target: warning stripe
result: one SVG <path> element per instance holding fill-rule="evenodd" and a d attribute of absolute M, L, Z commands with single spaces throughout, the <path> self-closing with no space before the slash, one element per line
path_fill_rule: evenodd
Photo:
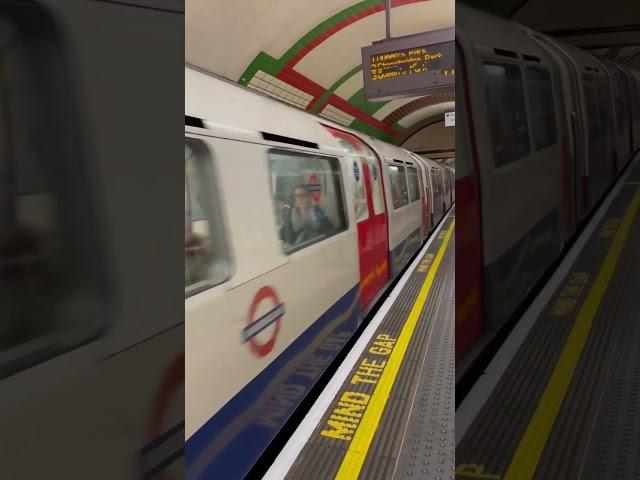
<path fill-rule="evenodd" d="M 640 205 L 640 187 L 636 192 L 626 212 L 621 225 L 612 243 L 600 270 L 576 318 L 575 322 L 541 398 L 504 476 L 504 480 L 525 480 L 533 478 L 548 439 L 572 380 L 584 347 L 588 339 L 595 316 L 613 275 L 630 229 Z"/>
<path fill-rule="evenodd" d="M 358 478 L 366 458 L 367 453 L 379 424 L 392 388 L 394 384 L 422 310 L 425 304 L 439 267 L 455 227 L 455 218 L 448 230 L 409 314 L 383 372 L 369 401 L 368 407 L 363 415 L 336 476 L 336 480 L 352 480 Z"/>

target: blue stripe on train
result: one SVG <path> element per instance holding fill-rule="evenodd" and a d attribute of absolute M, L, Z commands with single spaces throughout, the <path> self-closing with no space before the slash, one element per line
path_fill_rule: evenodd
<path fill-rule="evenodd" d="M 283 351 L 273 362 L 246 386 L 185 442 L 186 479 L 207 478 L 241 479 L 246 475 L 331 362 L 353 334 L 359 323 L 360 310 L 357 284 L 316 321 L 292 344 Z M 229 365 L 229 375 L 234 374 L 233 366 Z M 287 322 L 286 314 L 282 322 Z"/>

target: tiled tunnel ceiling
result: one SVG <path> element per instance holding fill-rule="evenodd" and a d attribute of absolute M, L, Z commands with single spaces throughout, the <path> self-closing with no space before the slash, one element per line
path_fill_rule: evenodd
<path fill-rule="evenodd" d="M 189 0 L 186 10 L 186 63 L 214 73 L 373 136 L 396 143 L 416 125 L 433 114 L 433 105 L 455 100 L 453 88 L 445 94 L 369 103 L 364 97 L 360 48 L 385 37 L 385 12 L 383 0 L 326 0 L 314 2 L 291 0 L 216 2 L 209 0 Z M 455 4 L 453 0 L 392 0 L 391 32 L 394 37 L 453 27 Z"/>

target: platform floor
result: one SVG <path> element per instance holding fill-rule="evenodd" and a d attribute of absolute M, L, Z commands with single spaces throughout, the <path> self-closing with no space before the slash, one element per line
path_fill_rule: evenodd
<path fill-rule="evenodd" d="M 337 392 L 323 409 L 321 416 L 286 474 L 287 479 L 412 479 L 454 478 L 455 357 L 454 352 L 455 288 L 455 222 L 453 208 L 408 274 L 408 279 L 395 299 L 389 298 L 386 312 Z"/>
<path fill-rule="evenodd" d="M 640 161 L 635 161 L 621 183 L 604 215 L 531 328 L 477 414 L 463 434 L 459 434 L 456 452 L 456 479 L 640 479 Z"/>

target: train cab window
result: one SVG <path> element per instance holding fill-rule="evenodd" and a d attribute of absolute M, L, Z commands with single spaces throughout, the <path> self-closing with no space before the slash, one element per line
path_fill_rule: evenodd
<path fill-rule="evenodd" d="M 527 88 L 529 95 L 529 107 L 531 118 L 535 147 L 539 150 L 557 143 L 557 133 L 555 112 L 552 83 L 550 72 L 545 69 L 537 67 L 530 67 L 526 69 Z"/>
<path fill-rule="evenodd" d="M 521 71 L 518 65 L 487 62 L 483 64 L 483 73 L 486 99 L 489 116 L 489 122 L 495 165 L 500 167 L 520 159 L 529 154 L 530 146 Z"/>
<path fill-rule="evenodd" d="M 276 226 L 284 254 L 290 254 L 346 230 L 347 226 L 347 217 L 344 205 L 340 162 L 337 158 L 280 150 L 270 150 L 268 154 L 268 162 L 270 174 Z"/>
<path fill-rule="evenodd" d="M 418 173 L 415 167 L 408 167 L 407 170 L 409 197 L 410 202 L 414 202 L 420 199 L 420 191 L 418 177 Z"/>
<path fill-rule="evenodd" d="M 229 275 L 229 264 L 221 217 L 220 207 L 215 191 L 211 159 L 206 148 L 202 142 L 194 139 L 185 139 L 185 294 L 191 295 L 219 284 L 226 280 Z"/>
<path fill-rule="evenodd" d="M 401 165 L 390 164 L 388 165 L 390 180 L 390 185 L 394 210 L 400 208 L 408 204 L 409 200 L 406 177 L 405 174 L 405 167 Z"/>

